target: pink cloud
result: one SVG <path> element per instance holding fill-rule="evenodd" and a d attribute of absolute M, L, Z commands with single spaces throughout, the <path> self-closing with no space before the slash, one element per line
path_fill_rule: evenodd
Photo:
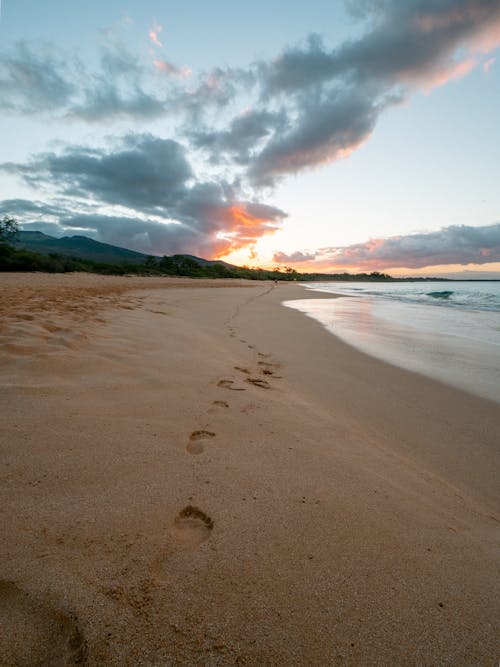
<path fill-rule="evenodd" d="M 152 43 L 159 47 L 162 47 L 163 45 L 159 38 L 159 34 L 163 31 L 163 27 L 159 24 L 155 23 L 150 29 L 148 35 L 149 33 L 149 38 Z"/>
<path fill-rule="evenodd" d="M 313 254 L 294 253 L 290 255 L 276 253 L 274 258 L 293 263 L 314 260 L 306 267 L 311 270 L 383 270 L 397 268 L 417 269 L 436 265 L 457 265 L 494 263 L 500 261 L 500 223 L 478 227 L 466 226 L 450 226 L 434 232 L 410 234 L 411 235 L 371 239 L 365 242 L 343 247 L 321 248 Z"/>
<path fill-rule="evenodd" d="M 164 60 L 154 60 L 153 63 L 154 67 L 160 71 L 168 75 L 184 78 L 191 76 L 192 72 L 191 68 L 184 66 L 180 67 L 168 61 Z"/>
<path fill-rule="evenodd" d="M 433 89 L 441 86 L 450 81 L 459 79 L 467 75 L 477 64 L 478 60 L 472 56 L 460 62 L 454 62 L 444 66 L 431 73 L 427 74 L 424 81 L 423 86 L 424 91 L 428 93 Z"/>

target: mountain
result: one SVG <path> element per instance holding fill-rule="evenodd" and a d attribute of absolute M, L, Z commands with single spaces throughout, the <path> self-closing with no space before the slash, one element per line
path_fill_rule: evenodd
<path fill-rule="evenodd" d="M 219 260 L 209 260 L 195 256 L 187 254 L 183 254 L 181 255 L 174 255 L 174 257 L 181 257 L 190 259 L 195 261 L 202 266 L 222 265 L 228 268 L 239 268 L 235 265 Z"/>
<path fill-rule="evenodd" d="M 54 253 L 97 262 L 116 264 L 142 264 L 147 260 L 148 255 L 113 245 L 96 241 L 84 236 L 76 236 L 57 238 L 38 231 L 19 231 L 15 242 L 16 246 L 46 255 Z M 176 257 L 184 257 L 195 261 L 202 266 L 217 264 L 221 264 L 229 268 L 234 266 L 224 262 L 215 260 L 208 260 L 191 255 L 176 255 Z"/>
<path fill-rule="evenodd" d="M 98 262 L 111 263 L 123 263 L 140 264 L 145 262 L 147 255 L 127 249 L 96 241 L 84 236 L 77 236 L 57 238 L 50 236 L 38 231 L 19 231 L 17 237 L 15 245 L 32 251 L 47 255 L 51 253 L 55 253 Z"/>

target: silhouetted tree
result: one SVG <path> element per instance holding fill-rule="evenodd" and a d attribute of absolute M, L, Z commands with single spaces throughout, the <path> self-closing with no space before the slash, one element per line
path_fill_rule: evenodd
<path fill-rule="evenodd" d="M 17 220 L 9 216 L 4 216 L 0 221 L 0 243 L 11 243 L 15 238 L 18 233 L 19 229 Z"/>

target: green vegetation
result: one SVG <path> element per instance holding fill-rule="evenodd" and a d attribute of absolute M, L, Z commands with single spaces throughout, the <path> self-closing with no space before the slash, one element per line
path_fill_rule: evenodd
<path fill-rule="evenodd" d="M 228 278 L 258 280 L 293 281 L 305 281 L 309 282 L 338 280 L 347 281 L 388 281 L 395 280 L 390 276 L 379 272 L 352 274 L 299 273 L 291 267 L 277 268 L 273 270 L 253 269 L 228 265 L 222 262 L 210 262 L 185 255 L 177 255 L 160 257 L 146 256 L 143 262 L 105 262 L 53 252 L 43 254 L 14 245 L 19 229 L 15 219 L 5 216 L 0 222 L 0 271 L 35 271 L 56 273 L 67 272 L 86 272 L 113 275 L 170 276 L 184 276 L 194 278 Z"/>
<path fill-rule="evenodd" d="M 0 221 L 0 243 L 7 244 L 11 242 L 15 239 L 19 232 L 17 220 L 8 216 L 4 216 Z"/>

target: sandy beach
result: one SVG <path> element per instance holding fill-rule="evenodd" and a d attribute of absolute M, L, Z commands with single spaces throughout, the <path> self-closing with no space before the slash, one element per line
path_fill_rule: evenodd
<path fill-rule="evenodd" d="M 500 412 L 496 404 L 371 358 L 335 338 L 320 325 L 280 302 L 309 296 L 301 285 L 238 281 L 108 277 L 87 275 L 1 274 L 0 377 L 1 433 L 0 664 L 5 665 L 433 665 L 497 665 L 500 654 L 498 463 Z"/>

